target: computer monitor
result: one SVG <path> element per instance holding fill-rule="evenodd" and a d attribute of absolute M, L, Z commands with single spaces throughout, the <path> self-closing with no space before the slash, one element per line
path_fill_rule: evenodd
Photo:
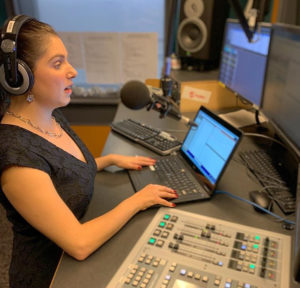
<path fill-rule="evenodd" d="M 300 155 L 300 135 L 299 131 L 300 115 L 300 83 L 299 79 L 300 71 L 300 26 L 295 26 L 284 24 L 273 24 L 272 39 L 270 43 L 269 57 L 266 71 L 264 95 L 261 109 L 263 114 L 268 118 L 271 125 L 274 129 L 279 138 L 283 141 L 286 146 L 298 159 L 298 171 L 296 185 L 295 189 L 297 202 L 296 217 L 297 220 L 296 225 L 294 249 L 294 254 L 293 275 L 295 281 L 300 282 L 300 190 L 300 167 L 299 163 Z"/>
<path fill-rule="evenodd" d="M 220 66 L 219 81 L 228 88 L 251 103 L 260 108 L 264 83 L 264 79 L 271 34 L 271 24 L 267 23 L 261 23 L 253 37 L 253 42 L 249 42 L 242 27 L 237 20 L 228 19 L 225 28 L 223 46 Z"/>
<path fill-rule="evenodd" d="M 294 280 L 298 282 L 300 282 L 300 163 L 298 166 L 298 172 L 296 196 L 297 201 L 296 204 L 296 231 L 295 235 L 294 252 L 294 265 L 293 270 Z"/>
<path fill-rule="evenodd" d="M 299 131 L 300 115 L 300 82 L 299 78 L 300 72 L 300 26 L 295 26 L 283 24 L 273 24 L 272 39 L 270 45 L 269 58 L 266 73 L 264 95 L 261 110 L 264 115 L 268 118 L 272 127 L 274 127 L 276 133 L 300 158 L 300 135 Z"/>

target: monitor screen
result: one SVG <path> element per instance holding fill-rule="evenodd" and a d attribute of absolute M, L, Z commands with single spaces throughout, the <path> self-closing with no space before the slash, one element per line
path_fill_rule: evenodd
<path fill-rule="evenodd" d="M 262 108 L 263 114 L 268 118 L 275 128 L 276 132 L 279 132 L 280 136 L 284 136 L 284 140 L 288 141 L 297 154 L 299 154 L 300 148 L 300 135 L 299 131 L 300 115 L 300 83 L 299 79 L 300 71 L 300 26 L 294 26 L 281 24 L 273 25 L 272 40 L 270 46 L 269 59 L 266 73 L 265 86 Z"/>
<path fill-rule="evenodd" d="M 253 38 L 253 42 L 249 42 L 241 25 L 236 20 L 228 19 L 225 29 L 222 53 L 220 66 L 219 81 L 234 92 L 253 104 L 260 107 L 264 83 L 264 79 L 271 34 L 271 25 L 263 22 L 258 28 Z"/>

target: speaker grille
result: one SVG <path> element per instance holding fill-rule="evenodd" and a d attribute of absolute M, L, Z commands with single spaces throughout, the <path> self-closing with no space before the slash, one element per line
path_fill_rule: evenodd
<path fill-rule="evenodd" d="M 207 40 L 207 30 L 206 26 L 202 20 L 195 18 L 186 18 L 181 22 L 179 27 L 177 36 L 178 38 L 178 42 L 182 49 L 188 52 L 193 53 L 200 51 L 205 44 Z"/>

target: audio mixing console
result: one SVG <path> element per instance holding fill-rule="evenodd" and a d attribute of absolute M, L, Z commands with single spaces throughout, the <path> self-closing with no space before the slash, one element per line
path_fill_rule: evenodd
<path fill-rule="evenodd" d="M 289 236 L 221 220 L 183 211 L 178 209 L 160 208 L 157 213 L 108 285 L 109 288 L 125 287 L 156 288 L 216 288 L 220 287 L 231 288 L 288 288 L 290 281 L 290 264 L 291 240 Z"/>

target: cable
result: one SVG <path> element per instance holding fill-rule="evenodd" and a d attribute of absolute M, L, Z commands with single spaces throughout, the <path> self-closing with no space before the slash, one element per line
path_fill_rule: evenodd
<path fill-rule="evenodd" d="M 294 152 L 292 148 L 289 147 L 284 143 L 278 140 L 273 137 L 264 134 L 254 133 L 249 133 L 247 132 L 243 134 L 244 136 L 253 137 L 258 137 L 267 139 L 274 142 L 278 144 L 286 150 L 294 159 L 297 163 L 299 160 L 299 159 L 295 152 Z"/>
<path fill-rule="evenodd" d="M 252 137 L 256 137 L 263 138 L 270 140 L 273 142 L 277 143 L 278 144 L 287 150 L 287 146 L 285 144 L 278 140 L 270 136 L 262 134 L 256 133 L 251 133 L 248 132 L 244 133 L 244 136 Z"/>
<path fill-rule="evenodd" d="M 268 210 L 253 202 L 244 198 L 237 196 L 225 191 L 217 190 L 216 189 L 215 194 L 224 194 L 238 200 L 243 201 L 253 206 L 254 206 L 268 214 L 276 218 L 280 221 L 282 221 L 288 224 L 292 225 L 296 225 L 296 223 L 295 222 L 284 218 Z"/>

